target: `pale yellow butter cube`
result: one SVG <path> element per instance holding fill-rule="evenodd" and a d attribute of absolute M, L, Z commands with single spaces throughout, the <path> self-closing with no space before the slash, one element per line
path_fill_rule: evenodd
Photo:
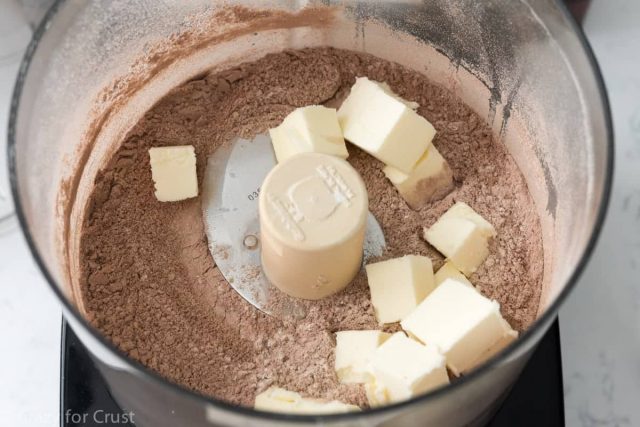
<path fill-rule="evenodd" d="M 395 94 L 389 85 L 385 82 L 376 82 L 387 94 L 393 97 L 399 101 L 403 103 L 408 107 L 415 111 L 419 108 L 419 104 L 417 102 L 413 101 L 406 100 Z"/>
<path fill-rule="evenodd" d="M 336 332 L 335 367 L 336 373 L 341 383 L 366 383 L 373 380 L 373 376 L 370 365 L 372 355 L 377 349 L 391 334 L 375 330 L 354 330 Z"/>
<path fill-rule="evenodd" d="M 446 257 L 459 270 L 468 277 L 482 264 L 489 254 L 489 239 L 497 235 L 494 227 L 464 202 L 457 202 L 430 227 L 424 231 L 424 238 Z"/>
<path fill-rule="evenodd" d="M 415 112 L 412 104 L 400 99 L 384 84 L 363 77 L 357 79 L 349 94 L 338 111 L 338 118 L 345 139 L 364 150 L 384 163 L 397 169 L 409 175 L 418 161 L 428 148 L 436 132 L 432 125 L 424 118 Z"/>
<path fill-rule="evenodd" d="M 447 162 L 433 145 L 430 145 L 425 153 L 418 162 L 411 173 L 407 174 L 391 166 L 386 166 L 383 170 L 388 179 L 391 181 L 403 198 L 412 209 L 418 210 L 430 203 L 442 199 L 454 189 L 453 175 L 452 171 Z"/>
<path fill-rule="evenodd" d="M 298 393 L 276 387 L 272 387 L 256 396 L 255 401 L 254 408 L 258 410 L 294 414 L 321 414 L 342 413 L 362 410 L 357 406 L 348 404 L 338 401 L 325 401 L 318 399 L 304 398 Z"/>
<path fill-rule="evenodd" d="M 373 408 L 386 405 L 392 402 L 391 401 L 387 388 L 382 385 L 374 379 L 373 381 L 364 384 L 365 393 L 368 401 L 369 405 Z"/>
<path fill-rule="evenodd" d="M 198 196 L 198 187 L 196 171 L 196 159 L 194 147 L 190 145 L 180 146 L 154 147 L 149 149 L 151 170 L 155 188 L 155 195 L 157 199 L 162 202 L 174 202 Z"/>
<path fill-rule="evenodd" d="M 487 350 L 474 362 L 474 366 L 478 366 L 482 364 L 497 354 L 505 348 L 512 342 L 517 339 L 518 335 L 517 331 L 513 330 L 507 321 L 503 319 L 502 324 L 503 334 L 501 339 L 497 341 L 494 345 Z"/>
<path fill-rule="evenodd" d="M 427 257 L 412 255 L 406 256 L 366 265 L 366 271 L 371 295 L 371 299 L 378 322 L 382 324 L 398 322 L 408 314 L 434 289 L 435 285 L 431 260 Z"/>
<path fill-rule="evenodd" d="M 389 401 L 394 402 L 405 400 L 426 392 L 432 389 L 449 382 L 446 367 L 445 359 L 435 346 L 430 345 L 426 346 L 408 337 L 402 331 L 394 334 L 384 343 L 378 349 L 374 354 L 372 363 L 375 379 L 386 391 Z"/>
<path fill-rule="evenodd" d="M 495 229 L 491 224 L 475 211 L 467 204 L 463 202 L 456 202 L 446 213 L 442 215 L 441 219 L 454 218 L 459 218 L 466 219 L 476 224 L 483 234 L 488 237 L 494 236 L 496 233 Z"/>
<path fill-rule="evenodd" d="M 410 314 L 401 323 L 402 328 L 418 340 L 435 346 L 445 355 L 449 369 L 456 375 L 466 372 L 478 365 L 489 351 L 489 358 L 494 347 L 501 345 L 506 335 L 510 334 L 500 313 L 499 304 L 485 297 L 472 287 L 452 279 L 447 279 L 439 286 Z"/>
<path fill-rule="evenodd" d="M 338 120 L 336 110 L 322 106 L 317 105 L 298 108 L 288 115 L 278 127 L 270 129 L 270 135 L 277 160 L 281 162 L 297 154 L 311 152 L 332 155 L 347 159 L 348 155 L 346 146 Z"/>
<path fill-rule="evenodd" d="M 434 277 L 436 286 L 438 286 L 442 283 L 447 279 L 453 279 L 472 287 L 473 287 L 472 283 L 449 261 L 448 261 L 443 264 L 443 266 L 435 273 Z"/>

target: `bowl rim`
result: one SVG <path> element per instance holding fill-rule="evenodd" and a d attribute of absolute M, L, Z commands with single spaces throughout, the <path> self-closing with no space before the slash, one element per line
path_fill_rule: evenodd
<path fill-rule="evenodd" d="M 389 414 L 399 410 L 435 400 L 467 385 L 489 373 L 497 366 L 508 360 L 546 330 L 556 316 L 559 308 L 575 287 L 593 252 L 601 233 L 610 202 L 614 167 L 614 138 L 610 105 L 602 73 L 591 47 L 583 31 L 562 1 L 555 0 L 555 4 L 578 38 L 591 69 L 602 105 L 606 130 L 606 167 L 600 202 L 592 231 L 581 257 L 565 286 L 541 316 L 510 345 L 476 369 L 452 383 L 441 386 L 424 394 L 408 400 L 358 412 L 321 415 L 303 415 L 268 412 L 237 405 L 198 393 L 166 379 L 159 374 L 127 356 L 112 344 L 80 314 L 65 296 L 56 283 L 39 254 L 28 225 L 19 194 L 15 153 L 17 116 L 21 97 L 28 72 L 38 46 L 61 7 L 68 0 L 55 0 L 36 29 L 21 62 L 10 105 L 7 147 L 11 190 L 15 205 L 15 212 L 31 254 L 53 292 L 63 305 L 63 311 L 70 315 L 92 335 L 99 343 L 128 368 L 135 371 L 145 379 L 196 400 L 203 405 L 211 405 L 218 409 L 268 421 L 297 422 L 333 422 L 354 420 L 358 418 Z"/>

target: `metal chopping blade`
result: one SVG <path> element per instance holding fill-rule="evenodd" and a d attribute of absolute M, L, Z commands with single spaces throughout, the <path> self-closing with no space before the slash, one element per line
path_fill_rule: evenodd
<path fill-rule="evenodd" d="M 203 215 L 210 251 L 221 273 L 234 289 L 246 300 L 258 309 L 270 315 L 280 318 L 292 317 L 298 319 L 304 318 L 306 314 L 304 301 L 288 296 L 269 283 L 261 268 L 260 251 L 260 236 L 258 212 L 258 199 L 261 185 L 268 173 L 277 163 L 274 155 L 270 138 L 265 134 L 256 136 L 253 140 L 239 139 L 216 150 L 208 159 L 202 191 Z M 381 255 L 385 246 L 385 240 L 381 229 L 374 216 L 369 212 L 364 247 L 363 263 L 369 258 Z"/>

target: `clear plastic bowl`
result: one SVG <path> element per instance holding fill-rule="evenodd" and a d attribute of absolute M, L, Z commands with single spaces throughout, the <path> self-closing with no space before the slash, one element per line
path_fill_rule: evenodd
<path fill-rule="evenodd" d="M 593 248 L 606 211 L 611 183 L 613 155 L 612 131 L 606 95 L 598 68 L 583 36 L 562 5 L 551 0 L 421 1 L 414 0 L 364 1 L 198 1 L 185 2 L 140 0 L 87 2 L 57 1 L 39 28 L 23 62 L 13 100 L 9 128 L 9 158 L 12 188 L 19 220 L 37 262 L 63 306 L 66 318 L 91 352 L 120 406 L 135 413 L 138 426 L 199 425 L 394 425 L 478 425 L 486 421 L 512 385 L 582 271 Z M 260 412 L 204 397 L 171 383 L 121 353 L 84 319 L 73 297 L 76 285 L 70 277 L 77 265 L 76 235 L 87 190 L 101 162 L 114 150 L 114 142 L 149 107 L 170 88 L 210 68 L 256 58 L 272 51 L 318 45 L 325 45 L 367 52 L 421 71 L 460 97 L 491 125 L 496 137 L 507 147 L 524 174 L 541 218 L 545 256 L 544 286 L 538 319 L 517 341 L 481 367 L 452 384 L 406 402 L 352 414 L 320 416 L 298 416 Z M 278 9 L 287 13 L 253 22 L 229 22 L 214 13 L 224 5 Z M 311 14 L 301 11 L 311 3 L 338 8 L 327 14 Z M 155 51 L 154 59 L 140 57 Z M 193 37 L 177 37 L 189 31 Z"/>

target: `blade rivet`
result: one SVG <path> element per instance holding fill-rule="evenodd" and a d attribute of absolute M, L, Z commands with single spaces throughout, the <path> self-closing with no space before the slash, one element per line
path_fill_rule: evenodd
<path fill-rule="evenodd" d="M 251 234 L 249 235 L 248 235 L 244 238 L 243 243 L 245 247 L 252 250 L 257 248 L 259 242 L 257 237 L 255 235 Z"/>

